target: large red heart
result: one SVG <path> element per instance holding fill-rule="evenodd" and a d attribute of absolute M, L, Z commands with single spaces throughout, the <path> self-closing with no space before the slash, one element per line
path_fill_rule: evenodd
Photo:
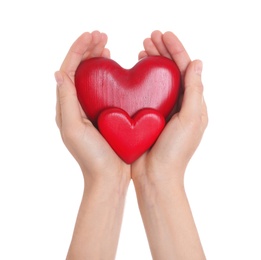
<path fill-rule="evenodd" d="M 123 109 L 131 116 L 141 109 L 146 108 L 152 108 L 158 110 L 166 119 L 171 112 L 177 100 L 180 83 L 180 72 L 176 64 L 171 60 L 162 56 L 150 56 L 140 60 L 132 69 L 125 69 L 113 60 L 100 57 L 85 60 L 78 66 L 75 76 L 75 82 L 78 98 L 81 105 L 88 118 L 96 125 L 98 116 L 102 110 L 113 107 L 117 107 Z"/>
<path fill-rule="evenodd" d="M 162 123 L 162 118 L 167 119 L 173 110 L 177 100 L 180 86 L 180 72 L 176 64 L 171 60 L 165 57 L 159 56 L 150 56 L 140 60 L 132 69 L 125 69 L 113 60 L 100 57 L 86 60 L 81 63 L 77 69 L 75 76 L 75 84 L 79 101 L 83 109 L 87 116 L 93 123 L 120 157 L 128 163 L 132 162 L 136 159 L 153 144 L 164 126 Z M 122 112 L 111 110 L 110 108 L 120 108 Z M 140 144 L 136 143 L 138 138 Z M 155 133 L 153 132 L 155 127 Z"/>
<path fill-rule="evenodd" d="M 130 164 L 133 162 L 142 154 L 152 146 L 165 126 L 165 120 L 163 116 L 157 111 L 153 109 L 143 109 L 138 112 L 131 118 L 124 110 L 117 108 L 111 108 L 103 111 L 100 115 L 98 119 L 98 126 L 101 133 L 108 142 L 113 149 L 126 163 Z"/>

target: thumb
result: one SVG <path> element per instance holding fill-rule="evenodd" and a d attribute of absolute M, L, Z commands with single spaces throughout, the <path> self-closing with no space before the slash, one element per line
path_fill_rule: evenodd
<path fill-rule="evenodd" d="M 80 107 L 75 87 L 73 83 L 69 77 L 62 71 L 59 71 L 55 72 L 55 77 L 57 84 L 57 101 L 60 113 L 62 127 L 65 127 L 73 125 L 78 122 L 81 118 Z"/>
<path fill-rule="evenodd" d="M 196 60 L 192 62 L 191 62 L 188 67 L 186 71 L 184 82 L 184 95 L 182 103 L 182 105 L 180 113 L 182 116 L 189 117 L 193 117 L 201 116 L 202 110 L 202 105 L 204 101 L 203 96 L 203 86 L 201 78 L 202 68 L 203 66 L 201 61 L 200 60 Z"/>

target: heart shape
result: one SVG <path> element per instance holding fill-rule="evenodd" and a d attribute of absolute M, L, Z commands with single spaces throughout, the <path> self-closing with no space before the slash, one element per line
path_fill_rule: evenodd
<path fill-rule="evenodd" d="M 126 163 L 130 164 L 133 162 L 152 146 L 160 134 L 163 129 L 165 125 L 165 120 L 163 116 L 157 111 L 153 109 L 143 109 L 139 111 L 131 118 L 124 110 L 117 108 L 111 108 L 103 111 L 100 115 L 98 119 L 98 126 L 99 130 L 104 137 L 108 142 L 113 149 Z"/>
<path fill-rule="evenodd" d="M 162 56 L 150 56 L 140 60 L 135 66 L 130 69 L 124 69 L 117 63 L 110 59 L 99 57 L 88 59 L 82 62 L 78 67 L 75 74 L 75 83 L 78 99 L 87 117 L 101 133 L 116 152 L 125 162 L 130 163 L 138 158 L 143 153 L 153 145 L 164 126 L 165 122 L 171 114 L 177 101 L 180 87 L 180 72 L 176 64 L 171 60 Z M 162 121 L 164 118 L 164 125 Z"/>
<path fill-rule="evenodd" d="M 111 59 L 100 57 L 85 60 L 77 68 L 75 76 L 75 84 L 79 101 L 88 118 L 97 126 L 97 118 L 102 110 L 113 107 L 123 108 L 131 117 L 140 110 L 144 108 L 152 108 L 159 111 L 166 119 L 172 111 L 177 100 L 180 86 L 180 72 L 176 64 L 171 60 L 162 56 L 150 56 L 140 60 L 132 69 L 124 69 L 117 63 Z"/>

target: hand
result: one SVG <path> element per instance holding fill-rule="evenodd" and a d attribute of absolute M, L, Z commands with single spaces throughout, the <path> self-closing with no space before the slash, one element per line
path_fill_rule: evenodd
<path fill-rule="evenodd" d="M 74 81 L 75 71 L 82 60 L 100 56 L 109 58 L 110 54 L 108 49 L 105 48 L 107 37 L 106 35 L 97 31 L 90 33 L 85 33 L 80 36 L 71 47 L 59 71 L 55 73 L 57 84 L 57 94 L 56 121 L 61 133 L 62 138 L 64 143 L 79 164 L 82 170 L 85 183 L 82 201 L 79 210 L 71 242 L 66 259 L 115 259 L 116 252 L 122 220 L 125 197 L 130 179 L 130 166 L 125 164 L 115 153 L 93 125 L 88 119 L 82 109 L 78 101 Z"/>
<path fill-rule="evenodd" d="M 162 181 L 173 179 L 183 182 L 183 174 L 188 163 L 191 157 L 197 148 L 200 142 L 207 124 L 208 120 L 206 105 L 203 96 L 203 86 L 201 80 L 202 63 L 198 60 L 192 62 L 182 44 L 176 36 L 172 32 L 167 32 L 163 34 L 159 31 L 155 31 L 151 34 L 151 38 L 144 39 L 144 46 L 145 50 L 140 52 L 139 59 L 151 55 L 161 55 L 171 59 L 176 63 L 180 70 L 182 79 L 182 83 L 181 108 L 179 112 L 173 115 L 155 144 L 150 151 L 147 152 L 132 165 L 132 177 L 134 182 L 139 179 L 156 178 L 157 181 L 164 180 Z"/>
<path fill-rule="evenodd" d="M 155 31 L 151 34 L 151 38 L 144 39 L 144 51 L 140 52 L 139 59 L 151 55 L 161 55 L 170 58 L 176 63 L 180 70 L 183 84 L 180 103 L 181 107 L 176 114 L 174 114 L 167 124 L 153 147 L 132 164 L 132 178 L 134 183 L 140 210 L 148 239 L 153 259 L 172 259 L 195 260 L 206 260 L 204 253 L 184 188 L 184 175 L 188 162 L 198 146 L 208 122 L 206 106 L 203 96 L 203 87 L 201 80 L 202 63 L 198 61 L 191 62 L 189 57 L 183 46 L 176 36 L 172 32 L 167 32 L 163 34 L 159 31 Z"/>
<path fill-rule="evenodd" d="M 84 175 L 85 182 L 88 183 L 93 180 L 105 183 L 107 185 L 122 182 L 128 184 L 130 177 L 130 166 L 125 164 L 115 153 L 93 125 L 88 119 L 82 109 L 78 101 L 76 91 L 74 84 L 74 76 L 77 68 L 81 61 L 94 57 L 100 56 L 109 58 L 110 54 L 109 50 L 105 48 L 107 41 L 107 35 L 97 31 L 90 33 L 84 33 L 74 42 L 62 64 L 60 70 L 55 73 L 57 84 L 57 94 L 56 121 L 61 133 L 62 138 L 64 143 L 79 164 Z"/>

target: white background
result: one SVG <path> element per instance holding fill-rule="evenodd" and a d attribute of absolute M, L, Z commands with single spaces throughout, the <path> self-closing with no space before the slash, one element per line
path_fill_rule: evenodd
<path fill-rule="evenodd" d="M 109 37 L 108 46 L 113 58 L 125 68 L 132 67 L 137 61 L 137 54 L 142 48 L 143 39 L 149 36 L 153 30 L 172 31 L 181 39 L 192 59 L 200 58 L 204 64 L 203 79 L 210 120 L 208 128 L 200 146 L 190 163 L 186 173 L 186 189 L 200 235 L 208 260 L 261 260 L 260 244 L 261 240 L 261 180 L 261 129 L 260 116 L 261 60 L 260 5 L 258 0 L 239 1 L 223 0 L 218 1 L 170 0 L 117 1 L 97 0 L 52 1 L 15 0 L 1 1 L 0 8 L 0 172 L 0 260 L 54 260 L 65 259 L 82 193 L 83 184 L 80 169 L 63 144 L 55 124 L 55 83 L 53 74 L 59 67 L 73 41 L 84 31 L 100 30 L 107 33 Z M 117 256 L 117 260 L 147 260 L 151 259 L 147 242 L 137 205 L 132 184 L 127 195 L 126 207 Z"/>

